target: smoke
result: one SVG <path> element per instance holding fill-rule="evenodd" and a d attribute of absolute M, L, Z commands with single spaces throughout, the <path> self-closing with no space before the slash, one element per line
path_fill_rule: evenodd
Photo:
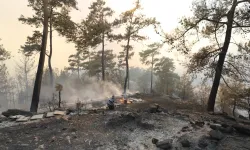
<path fill-rule="evenodd" d="M 120 95 L 122 94 L 122 90 L 121 86 L 118 85 L 107 81 L 103 82 L 94 77 L 84 77 L 84 79 L 78 79 L 78 78 L 74 76 L 69 76 L 71 77 L 56 80 L 56 84 L 61 84 L 63 87 L 61 94 L 62 101 L 67 103 L 68 104 L 74 104 L 78 101 L 85 102 L 83 103 L 88 103 L 98 101 L 106 100 L 112 96 L 113 95 Z M 51 89 L 51 87 L 47 86 L 42 86 L 41 91 L 41 96 L 40 94 L 41 100 L 47 100 L 52 99 L 52 92 L 56 93 L 56 94 L 58 98 L 58 92 L 54 90 L 56 89 Z"/>
<path fill-rule="evenodd" d="M 2 94 L 0 94 L 0 112 L 2 112 L 6 110 L 7 110 L 8 106 L 8 100 L 5 98 L 7 97 Z"/>

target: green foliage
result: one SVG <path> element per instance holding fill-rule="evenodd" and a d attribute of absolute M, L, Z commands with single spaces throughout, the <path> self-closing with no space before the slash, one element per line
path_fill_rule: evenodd
<path fill-rule="evenodd" d="M 2 44 L 0 44 L 0 62 L 3 61 L 4 61 L 10 58 L 10 53 L 4 48 Z"/>
<path fill-rule="evenodd" d="M 179 97 L 183 100 L 192 100 L 194 97 L 194 87 L 192 85 L 193 79 L 188 75 L 190 74 L 183 74 L 180 78 L 179 83 L 177 85 L 177 90 Z"/>
<path fill-rule="evenodd" d="M 59 35 L 60 34 L 69 30 L 69 28 L 72 28 L 72 22 L 70 21 L 71 17 L 69 16 L 69 12 L 73 7 L 73 9 L 77 9 L 77 4 L 76 0 L 54 0 L 49 2 L 48 7 L 50 12 L 49 13 L 49 22 L 51 22 L 54 29 L 58 31 Z M 24 24 L 26 24 L 37 27 L 38 28 L 43 26 L 43 17 L 44 19 L 43 8 L 44 8 L 42 0 L 28 0 L 29 4 L 28 3 L 28 7 L 31 7 L 33 9 L 34 13 L 31 17 L 26 17 L 22 15 L 20 17 L 18 20 Z M 33 35 L 28 37 L 26 42 L 24 46 L 21 46 L 21 51 L 25 51 L 26 55 L 31 55 L 35 52 L 40 51 L 41 42 L 42 34 L 40 31 L 34 31 Z M 63 28 L 64 30 L 61 29 Z"/>
<path fill-rule="evenodd" d="M 176 87 L 179 80 L 179 78 L 178 74 L 174 73 L 175 68 L 174 65 L 173 59 L 167 58 L 168 57 L 164 57 L 160 59 L 158 63 L 156 63 L 155 68 L 154 67 L 156 75 L 158 78 L 157 77 L 156 88 L 157 92 L 167 94 L 171 94 L 175 92 Z"/>
<path fill-rule="evenodd" d="M 81 70 L 85 69 L 88 62 L 86 61 L 89 57 L 89 55 L 90 55 L 88 50 L 86 49 L 82 50 L 77 50 L 76 54 L 72 55 L 70 55 L 68 60 L 70 67 L 68 67 L 68 69 L 73 71 L 77 71 L 79 72 Z"/>
<path fill-rule="evenodd" d="M 34 31 L 32 36 L 28 36 L 26 41 L 24 45 L 25 46 L 21 46 L 21 50 L 20 51 L 21 53 L 25 53 L 25 55 L 30 56 L 37 52 L 40 52 L 41 48 L 42 34 L 40 31 Z"/>
<path fill-rule="evenodd" d="M 204 46 L 199 49 L 199 51 L 191 55 L 189 63 L 187 64 L 189 72 L 198 73 L 205 71 L 205 75 L 209 77 L 213 77 L 215 67 L 217 63 L 217 59 L 222 49 L 224 41 L 220 39 L 224 39 L 226 29 L 228 22 L 228 20 L 230 9 L 236 8 L 233 18 L 233 22 L 232 29 L 233 29 L 232 36 L 239 35 L 243 37 L 247 32 L 248 34 L 250 30 L 246 27 L 250 27 L 250 22 L 246 19 L 249 18 L 249 10 L 248 6 L 243 4 L 249 4 L 249 1 L 232 0 L 234 1 L 214 0 L 196 0 L 193 4 L 192 10 L 193 14 L 191 17 L 184 17 L 181 19 L 179 27 L 175 29 L 173 33 L 169 33 L 165 35 L 166 42 L 171 45 L 171 49 L 175 49 L 185 54 L 190 54 L 191 50 L 195 44 L 203 40 L 208 40 L 207 44 L 203 44 Z"/>
<path fill-rule="evenodd" d="M 105 41 L 103 41 L 103 36 L 105 36 L 104 38 L 108 38 L 110 36 L 108 36 L 112 31 L 112 23 L 111 23 L 107 20 L 110 19 L 112 16 L 114 12 L 110 7 L 105 6 L 106 4 L 107 3 L 103 0 L 97 0 L 93 2 L 89 8 L 90 10 L 90 12 L 86 19 L 86 22 L 88 26 L 88 36 L 92 37 L 91 38 L 91 40 L 89 42 L 90 45 L 94 47 Z"/>
<path fill-rule="evenodd" d="M 131 51 L 133 47 L 131 46 L 131 42 L 134 41 L 138 42 L 139 41 L 145 40 L 147 37 L 140 35 L 139 32 L 140 31 L 143 29 L 152 25 L 155 26 L 153 25 L 159 24 L 156 20 L 155 18 L 148 18 L 144 15 L 137 12 L 142 9 L 141 8 L 139 0 L 137 0 L 134 7 L 130 10 L 126 11 L 121 14 L 119 19 L 117 19 L 112 23 L 117 26 L 121 26 L 125 27 L 125 32 L 124 34 L 120 34 L 113 36 L 115 40 L 120 41 L 125 41 L 128 43 L 124 46 L 124 53 L 121 53 L 120 57 L 124 56 L 125 57 L 126 65 L 126 74 L 124 88 L 124 93 L 126 93 L 127 83 L 129 83 L 128 77 L 129 75 L 129 65 L 128 60 L 133 54 Z"/>
<path fill-rule="evenodd" d="M 137 12 L 141 10 L 142 10 L 141 6 L 138 0 L 137 0 L 135 6 L 130 10 L 123 12 L 120 16 L 120 18 L 115 20 L 114 23 L 114 24 L 122 26 L 126 27 L 125 28 L 125 34 L 121 35 L 123 34 L 116 35 L 115 39 L 120 41 L 124 40 L 128 40 L 129 37 L 131 40 L 132 41 L 141 41 L 146 39 L 148 37 L 143 36 L 139 34 L 139 31 L 147 27 L 152 25 L 154 26 L 159 24 L 159 22 L 157 22 L 155 18 L 148 18 L 144 15 Z M 127 44 L 126 46 L 128 46 Z"/>
<path fill-rule="evenodd" d="M 90 76 L 95 76 L 99 77 L 99 76 L 101 72 L 102 67 L 101 62 L 101 57 L 102 59 L 101 54 L 103 52 L 99 51 L 97 52 L 93 52 L 91 55 L 90 61 L 88 62 L 86 66 L 86 70 L 88 70 Z M 113 71 L 115 67 L 116 63 L 114 61 L 115 55 L 114 55 L 112 50 L 105 50 L 105 59 L 103 60 L 105 60 L 104 64 L 105 62 L 106 71 L 105 73 L 107 74 Z"/>
<path fill-rule="evenodd" d="M 159 60 L 160 59 L 154 57 L 157 56 L 159 53 L 160 55 L 159 50 L 162 46 L 162 44 L 158 43 L 154 43 L 149 45 L 148 44 L 148 49 L 141 52 L 139 54 L 141 58 L 142 63 L 147 65 L 152 64 L 153 64 Z"/>

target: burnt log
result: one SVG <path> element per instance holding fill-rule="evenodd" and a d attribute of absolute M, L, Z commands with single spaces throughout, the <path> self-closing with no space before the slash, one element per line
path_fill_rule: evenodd
<path fill-rule="evenodd" d="M 250 135 L 250 126 L 243 125 L 239 124 L 235 124 L 234 126 L 233 124 L 233 128 L 240 133 L 248 135 Z"/>
<path fill-rule="evenodd" d="M 32 113 L 28 111 L 16 109 L 10 109 L 4 112 L 2 112 L 2 115 L 6 117 L 14 116 L 18 115 L 27 116 L 33 116 L 33 113 Z"/>

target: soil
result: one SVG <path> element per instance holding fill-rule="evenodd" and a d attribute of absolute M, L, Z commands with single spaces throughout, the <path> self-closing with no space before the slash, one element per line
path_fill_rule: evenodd
<path fill-rule="evenodd" d="M 55 118 L 45 119 L 26 124 L 22 124 L 10 127 L 5 127 L 0 130 L 0 150 L 32 150 L 36 149 L 61 150 L 78 150 L 82 149 L 91 150 L 97 150 L 114 149 L 125 150 L 129 149 L 134 150 L 152 150 L 157 149 L 156 145 L 151 142 L 154 137 L 158 141 L 162 141 L 170 139 L 173 141 L 172 145 L 173 149 L 211 149 L 227 150 L 231 149 L 244 150 L 250 149 L 250 136 L 234 131 L 231 133 L 222 133 L 226 136 L 221 140 L 215 140 L 210 138 L 208 133 L 211 131 L 210 124 L 226 124 L 230 126 L 237 123 L 220 115 L 210 115 L 204 112 L 202 107 L 197 104 L 179 102 L 165 99 L 160 97 L 148 97 L 140 97 L 145 101 L 142 103 L 137 103 L 119 106 L 113 111 L 104 110 L 85 113 L 81 115 L 77 115 L 71 116 L 67 119 L 63 118 Z M 153 103 L 158 103 L 162 112 L 158 113 L 149 113 L 148 110 Z M 189 143 L 189 147 L 182 147 L 182 141 Z"/>

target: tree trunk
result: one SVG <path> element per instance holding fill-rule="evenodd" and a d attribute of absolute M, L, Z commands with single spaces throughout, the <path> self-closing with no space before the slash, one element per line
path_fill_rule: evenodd
<path fill-rule="evenodd" d="M 249 119 L 250 121 L 250 97 L 248 95 L 248 109 Z"/>
<path fill-rule="evenodd" d="M 215 102 L 219 85 L 220 84 L 220 80 L 223 67 L 223 66 L 228 49 L 230 43 L 232 30 L 233 19 L 236 5 L 237 5 L 237 0 L 234 0 L 233 3 L 233 5 L 229 12 L 228 11 L 227 18 L 228 19 L 226 33 L 223 48 L 222 46 L 222 50 L 219 55 L 219 59 L 216 67 L 214 80 L 213 83 L 211 91 L 209 97 L 208 102 L 207 111 L 212 112 L 210 111 L 214 111 Z"/>
<path fill-rule="evenodd" d="M 77 69 L 78 79 L 80 79 L 80 59 L 78 55 L 78 57 L 77 60 L 78 58 L 77 63 Z"/>
<path fill-rule="evenodd" d="M 61 91 L 59 91 L 59 99 L 58 108 L 61 108 Z"/>
<path fill-rule="evenodd" d="M 48 58 L 48 62 L 50 77 L 50 83 L 52 90 L 54 86 L 54 82 L 53 79 L 54 79 L 53 75 L 53 71 L 51 63 L 52 56 L 53 52 L 53 47 L 52 42 L 53 38 L 52 40 L 53 36 L 52 38 L 53 34 L 53 31 L 52 26 L 53 22 L 52 18 L 53 20 L 52 16 L 53 18 L 53 10 L 51 7 L 50 16 L 50 53 Z"/>
<path fill-rule="evenodd" d="M 154 57 L 152 55 L 152 60 L 151 73 L 151 80 L 150 91 L 152 95 L 153 92 L 153 59 Z"/>
<path fill-rule="evenodd" d="M 104 47 L 105 49 L 105 44 L 104 39 L 105 37 L 103 32 L 102 35 L 102 63 L 101 61 L 102 65 L 102 80 L 105 81 L 105 50 Z"/>
<path fill-rule="evenodd" d="M 40 55 L 39 62 L 37 70 L 35 82 L 34 87 L 32 99 L 30 110 L 32 112 L 37 112 L 39 102 L 40 94 L 41 85 L 43 72 L 44 66 L 45 57 L 47 41 L 48 31 L 48 0 L 43 0 L 44 6 L 44 15 L 43 32 L 41 47 L 41 50 Z"/>
<path fill-rule="evenodd" d="M 129 73 L 129 66 L 128 61 L 129 55 L 129 51 L 130 37 L 130 30 L 128 35 L 129 35 L 127 42 L 126 55 L 125 62 L 126 60 L 126 73 L 124 87 L 124 94 L 126 94 L 127 83 L 129 80 L 128 81 Z"/>
<path fill-rule="evenodd" d="M 236 104 L 236 99 L 234 99 L 234 104 L 233 111 L 233 115 L 235 118 L 235 114 Z"/>
<path fill-rule="evenodd" d="M 128 67 L 127 73 L 128 73 L 128 79 L 127 79 L 127 88 L 128 90 L 130 89 L 130 70 L 129 70 L 129 63 L 127 62 L 128 64 L 127 64 L 127 67 Z M 128 60 L 127 60 L 128 61 Z"/>
<path fill-rule="evenodd" d="M 25 65 L 24 70 L 25 68 L 24 72 L 25 70 L 25 83 L 26 93 L 26 97 L 24 103 L 25 105 L 27 101 L 28 102 L 29 93 L 28 92 L 28 78 L 27 65 L 27 61 L 25 61 Z"/>

